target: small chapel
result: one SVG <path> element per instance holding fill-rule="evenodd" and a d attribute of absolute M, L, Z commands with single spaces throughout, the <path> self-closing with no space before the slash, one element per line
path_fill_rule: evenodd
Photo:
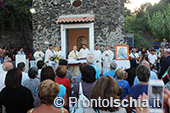
<path fill-rule="evenodd" d="M 121 45 L 126 44 L 124 29 L 124 0 L 82 0 L 81 6 L 75 7 L 71 5 L 70 0 L 33 0 L 32 6 L 37 12 L 32 16 L 33 20 L 33 43 L 34 47 L 38 46 L 44 51 L 47 49 L 49 44 L 53 44 L 53 47 L 61 46 L 62 53 L 65 58 L 67 58 L 69 52 L 72 50 L 73 46 L 77 46 L 79 51 L 82 44 L 86 44 L 90 51 L 93 51 L 95 44 L 99 45 L 101 51 L 105 51 L 105 46 L 108 45 L 113 52 L 115 49 L 115 45 Z"/>

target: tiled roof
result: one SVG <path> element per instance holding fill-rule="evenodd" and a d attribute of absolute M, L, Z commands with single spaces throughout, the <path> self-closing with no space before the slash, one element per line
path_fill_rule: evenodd
<path fill-rule="evenodd" d="M 84 14 L 82 15 L 72 15 L 60 16 L 56 22 L 60 24 L 63 23 L 77 23 L 90 22 L 94 22 L 94 16 L 89 14 Z"/>

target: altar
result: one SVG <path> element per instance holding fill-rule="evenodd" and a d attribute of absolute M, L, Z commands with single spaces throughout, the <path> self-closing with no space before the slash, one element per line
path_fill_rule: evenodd
<path fill-rule="evenodd" d="M 79 68 L 80 64 L 88 63 L 87 62 L 87 60 L 85 59 L 79 60 L 71 59 L 67 59 L 68 63 L 68 70 L 72 70 L 71 71 L 75 77 L 80 75 L 80 69 Z M 115 60 L 115 61 L 117 64 L 117 68 L 120 68 L 124 70 L 130 68 L 130 61 L 128 60 Z M 57 68 L 59 64 L 57 62 L 51 61 L 49 62 L 49 66 L 52 66 L 55 71 L 56 69 Z"/>
<path fill-rule="evenodd" d="M 77 65 L 85 63 L 87 63 L 87 60 L 74 60 L 76 59 L 69 60 L 68 58 L 68 65 Z"/>

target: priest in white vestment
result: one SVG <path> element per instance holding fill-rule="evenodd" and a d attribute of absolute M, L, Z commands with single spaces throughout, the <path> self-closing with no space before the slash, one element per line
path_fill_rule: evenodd
<path fill-rule="evenodd" d="M 45 55 L 45 63 L 48 63 L 48 65 L 53 67 L 54 68 L 55 67 L 55 63 L 51 61 L 50 60 L 49 58 L 56 55 L 56 53 L 54 49 L 53 51 L 53 46 L 50 44 L 48 49 L 46 50 Z"/>
<path fill-rule="evenodd" d="M 101 70 L 102 72 L 101 67 L 101 61 L 102 63 L 101 59 L 102 61 L 101 56 L 102 55 L 100 50 L 99 49 L 97 44 L 95 47 L 95 51 L 94 49 L 93 54 L 95 59 L 94 64 L 99 70 L 101 75 Z"/>
<path fill-rule="evenodd" d="M 80 54 L 77 50 L 77 48 L 78 47 L 74 46 L 72 51 L 69 53 L 68 58 L 70 60 L 76 60 L 80 59 Z M 75 77 L 80 75 L 80 73 L 79 66 L 77 65 L 71 65 L 73 66 L 68 66 L 68 69 L 71 70 L 72 74 L 73 72 L 74 77 L 75 79 Z"/>
<path fill-rule="evenodd" d="M 81 47 L 80 52 L 81 58 L 87 58 L 88 55 L 92 55 L 91 54 L 90 50 L 86 47 L 86 44 L 83 44 L 82 49 Z"/>
<path fill-rule="evenodd" d="M 104 51 L 102 55 L 103 63 L 103 74 L 109 71 L 110 71 L 110 64 L 114 57 L 114 53 L 109 49 L 109 46 L 106 46 L 106 50 Z"/>
<path fill-rule="evenodd" d="M 35 52 L 33 56 L 34 56 L 36 62 L 41 61 L 39 60 L 43 60 L 44 56 L 44 54 L 41 50 L 40 52 L 40 48 L 38 47 L 37 46 L 37 51 Z"/>

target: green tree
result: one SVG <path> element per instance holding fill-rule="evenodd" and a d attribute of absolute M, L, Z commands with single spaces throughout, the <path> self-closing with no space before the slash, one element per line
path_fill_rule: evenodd
<path fill-rule="evenodd" d="M 168 4 L 167 7 L 162 10 L 155 12 L 152 14 L 148 14 L 148 21 L 147 21 L 149 28 L 150 26 L 151 31 L 155 37 L 158 37 L 160 41 L 164 38 L 169 38 L 170 40 L 170 12 L 169 14 L 170 10 L 170 4 Z"/>
<path fill-rule="evenodd" d="M 31 2 L 33 1 L 27 0 L 4 0 L 5 2 L 4 6 L 8 9 L 9 13 L 8 13 L 3 9 L 5 8 L 0 7 L 0 30 L 1 32 L 7 30 L 12 29 L 17 27 L 22 29 L 24 26 L 29 25 L 31 29 L 32 28 L 31 24 L 31 20 L 32 20 L 31 14 L 28 7 L 31 6 Z"/>

